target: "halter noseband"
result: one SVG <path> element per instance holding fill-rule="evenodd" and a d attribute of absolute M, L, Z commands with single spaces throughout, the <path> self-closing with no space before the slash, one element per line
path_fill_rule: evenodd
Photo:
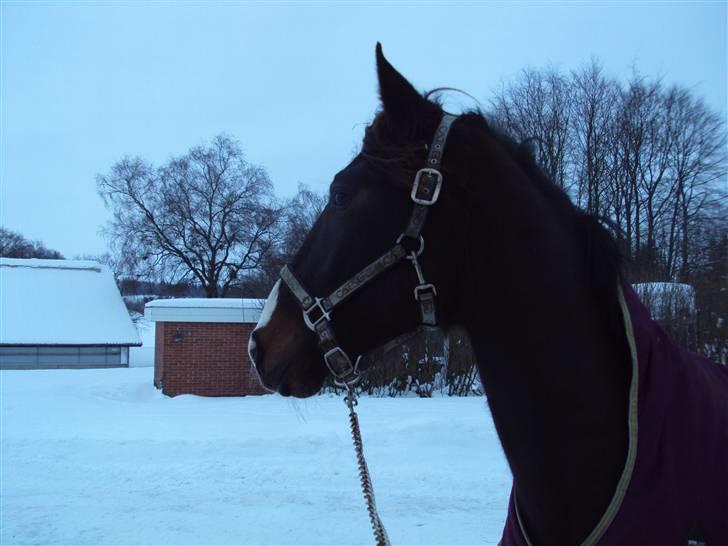
<path fill-rule="evenodd" d="M 333 329 L 331 316 L 332 310 L 355 292 L 405 258 L 413 263 L 419 284 L 414 287 L 414 296 L 419 305 L 421 324 L 425 326 L 437 325 L 435 309 L 436 287 L 426 282 L 418 260 L 424 249 L 424 240 L 421 234 L 430 208 L 438 201 L 443 179 L 440 168 L 443 151 L 450 128 L 457 116 L 444 114 L 436 131 L 429 151 L 426 166 L 416 173 L 410 195 L 414 206 L 405 230 L 397 239 L 394 247 L 362 269 L 327 296 L 322 298 L 311 296 L 299 281 L 290 267 L 286 264 L 280 272 L 280 276 L 302 308 L 304 323 L 318 336 L 318 345 L 327 366 L 340 386 L 350 386 L 359 379 L 358 367 L 364 355 L 359 355 L 354 363 L 338 343 Z M 386 344 L 386 348 L 397 344 L 410 335 L 406 334 Z"/>

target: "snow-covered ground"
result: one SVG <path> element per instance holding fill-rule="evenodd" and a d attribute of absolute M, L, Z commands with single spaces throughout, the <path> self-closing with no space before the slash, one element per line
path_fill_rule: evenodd
<path fill-rule="evenodd" d="M 155 323 L 147 320 L 141 315 L 134 316 L 134 324 L 141 339 L 142 343 L 142 347 L 130 347 L 129 362 L 130 367 L 154 367 L 155 337 Z"/>
<path fill-rule="evenodd" d="M 372 538 L 358 483 L 343 401 L 328 395 L 297 402 L 277 396 L 235 398 L 165 397 L 152 386 L 152 369 L 0 371 L 1 423 L 0 544 L 296 544 L 371 544 Z M 359 406 L 366 451 L 375 484 L 379 508 L 393 544 L 497 544 L 504 520 L 511 479 L 483 397 L 418 399 L 362 399 Z"/>

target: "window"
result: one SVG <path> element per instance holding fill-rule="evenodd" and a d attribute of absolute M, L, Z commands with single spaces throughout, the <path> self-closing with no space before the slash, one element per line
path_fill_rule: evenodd
<path fill-rule="evenodd" d="M 55 346 L 38 346 L 34 347 L 12 346 L 0 346 L 0 369 L 47 368 L 72 368 L 114 366 L 122 366 L 122 348 L 118 346 L 77 346 L 73 347 Z"/>

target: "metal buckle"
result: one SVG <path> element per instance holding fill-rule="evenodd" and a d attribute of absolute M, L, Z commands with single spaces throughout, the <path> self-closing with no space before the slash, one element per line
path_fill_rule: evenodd
<path fill-rule="evenodd" d="M 443 177 L 439 170 L 432 168 L 422 168 L 416 173 L 411 192 L 411 197 L 412 201 L 419 205 L 430 206 L 434 204 L 438 199 L 440 193 Z M 429 176 L 434 176 L 436 180 L 435 186 L 432 195 L 429 199 L 418 197 L 419 185 L 422 177 L 426 175 Z"/>
<path fill-rule="evenodd" d="M 359 367 L 363 357 L 360 355 L 357 359 L 353 366 L 353 368 L 349 375 L 351 377 L 348 379 L 344 379 L 340 380 L 335 377 L 334 380 L 335 385 L 346 389 L 351 391 L 351 388 L 359 382 L 361 378 L 361 375 L 359 371 Z"/>
<path fill-rule="evenodd" d="M 331 319 L 330 312 L 327 312 L 321 303 L 324 299 L 317 297 L 314 298 L 315 302 L 309 308 L 302 311 L 305 324 L 313 331 L 316 331 L 316 327 L 321 321 L 325 320 L 330 321 Z M 321 316 L 312 321 L 308 314 L 310 313 L 317 308 L 321 312 Z"/>
<path fill-rule="evenodd" d="M 330 372 L 334 375 L 336 379 L 341 380 L 355 373 L 355 367 L 352 363 L 348 355 L 338 345 L 324 354 L 324 360 Z"/>
<path fill-rule="evenodd" d="M 430 289 L 435 297 L 437 294 L 436 288 L 432 283 L 428 283 L 419 285 L 414 288 L 414 297 L 416 301 L 420 302 L 420 293 Z"/>

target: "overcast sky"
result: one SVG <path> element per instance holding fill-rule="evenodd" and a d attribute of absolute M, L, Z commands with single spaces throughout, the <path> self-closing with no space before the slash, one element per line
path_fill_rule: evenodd
<path fill-rule="evenodd" d="M 239 140 L 249 160 L 266 167 L 280 196 L 292 196 L 299 181 L 323 191 L 336 171 L 348 162 L 377 106 L 374 49 L 378 39 L 391 62 L 421 90 L 445 85 L 460 88 L 486 103 L 492 91 L 523 68 L 553 65 L 567 71 L 596 56 L 609 74 L 625 79 L 636 65 L 643 74 L 689 86 L 713 108 L 726 116 L 726 2 L 503 2 L 297 3 L 67 2 L 1 2 L 0 161 L 0 224 L 70 256 L 104 253 L 106 245 L 98 230 L 110 217 L 95 189 L 95 177 L 125 155 L 138 155 L 157 164 L 223 132 Z"/>

